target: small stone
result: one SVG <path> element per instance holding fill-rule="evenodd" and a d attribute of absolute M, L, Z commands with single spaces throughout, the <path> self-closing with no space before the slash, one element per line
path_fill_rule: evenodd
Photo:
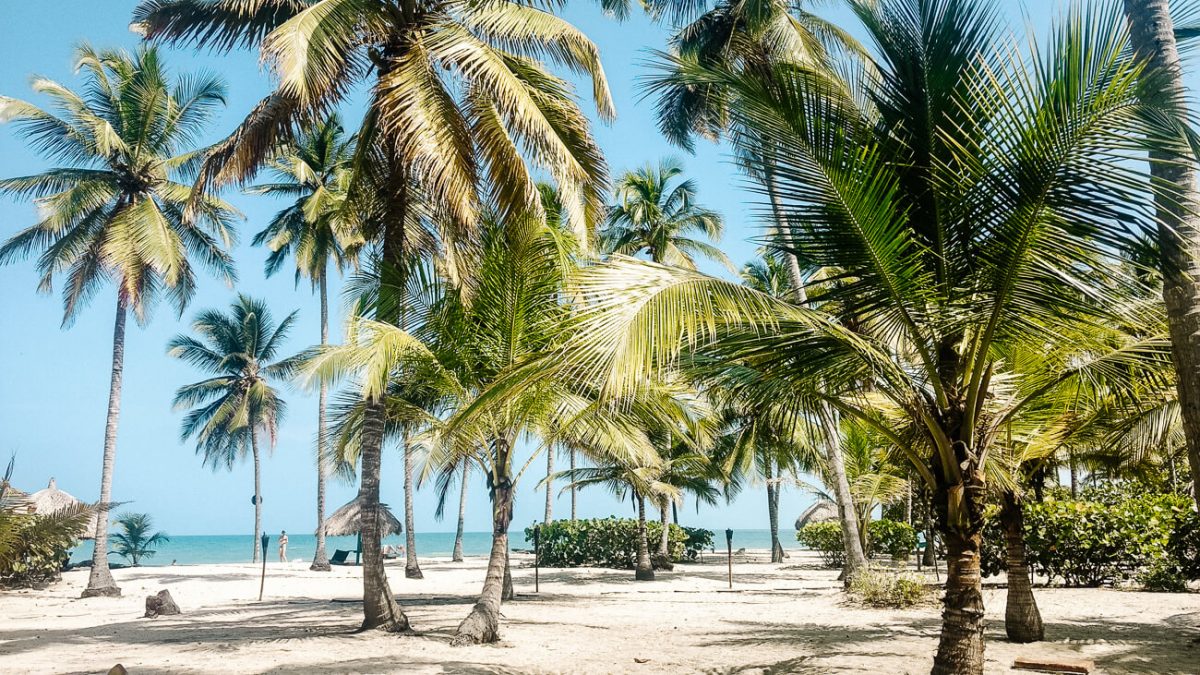
<path fill-rule="evenodd" d="M 177 615 L 181 613 L 179 607 L 174 601 L 168 590 L 162 590 L 156 595 L 146 596 L 146 611 L 143 618 L 155 618 L 162 615 Z"/>

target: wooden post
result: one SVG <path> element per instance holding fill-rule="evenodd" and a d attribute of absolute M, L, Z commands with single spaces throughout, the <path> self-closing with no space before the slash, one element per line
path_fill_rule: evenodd
<path fill-rule="evenodd" d="M 258 600 L 261 601 L 265 584 L 265 575 L 267 551 L 269 543 L 269 536 L 264 532 L 261 537 L 262 561 L 262 571 L 260 581 L 260 591 Z"/>
<path fill-rule="evenodd" d="M 732 543 L 733 529 L 726 529 L 727 549 L 728 584 L 729 588 L 732 589 Z"/>

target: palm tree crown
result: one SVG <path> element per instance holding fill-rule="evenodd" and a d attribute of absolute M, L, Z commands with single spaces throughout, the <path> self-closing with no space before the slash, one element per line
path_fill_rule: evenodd
<path fill-rule="evenodd" d="M 682 165 L 673 160 L 662 160 L 657 167 L 649 166 L 625 173 L 616 183 L 615 194 L 617 202 L 610 210 L 608 227 L 602 232 L 602 247 L 606 252 L 627 255 L 645 253 L 654 262 L 695 270 L 696 256 L 709 258 L 732 270 L 731 263 L 720 249 L 707 242 L 687 236 L 700 233 L 714 243 L 720 240 L 724 222 L 719 214 L 696 203 L 696 188 L 692 180 L 683 180 L 672 186 L 672 181 L 683 173 Z"/>
<path fill-rule="evenodd" d="M 214 469 L 220 466 L 230 467 L 250 450 L 254 434 L 266 433 L 273 444 L 277 426 L 285 411 L 285 404 L 269 381 L 276 379 L 287 379 L 297 365 L 294 357 L 276 360 L 280 347 L 295 319 L 295 311 L 276 326 L 264 301 L 239 295 L 227 315 L 213 309 L 199 313 L 192 328 L 201 337 L 178 335 L 169 342 L 169 354 L 210 373 L 213 377 L 179 388 L 173 401 L 176 408 L 193 407 L 184 418 L 181 429 L 182 438 L 195 437 L 198 451 Z"/>
<path fill-rule="evenodd" d="M 182 77 L 171 82 L 154 48 L 139 50 L 134 56 L 122 51 L 98 51 L 85 45 L 77 50 L 76 68 L 86 71 L 88 83 L 81 95 L 50 79 L 34 78 L 33 89 L 53 101 L 51 112 L 16 98 L 0 97 L 0 121 L 14 121 L 40 153 L 65 165 L 36 175 L 0 180 L 0 193 L 37 200 L 41 220 L 12 237 L 0 249 L 0 264 L 40 251 L 37 266 L 42 276 L 40 290 L 50 291 L 54 276 L 65 273 L 64 323 L 70 323 L 103 282 L 113 280 L 119 285 L 120 297 L 141 321 L 153 297 L 164 292 L 181 312 L 194 292 L 195 280 L 189 256 L 232 281 L 235 275 L 232 261 L 225 251 L 234 241 L 229 225 L 236 212 L 222 200 L 196 193 L 185 182 L 201 155 L 191 147 L 201 129 L 224 100 L 224 85 L 214 76 Z"/>

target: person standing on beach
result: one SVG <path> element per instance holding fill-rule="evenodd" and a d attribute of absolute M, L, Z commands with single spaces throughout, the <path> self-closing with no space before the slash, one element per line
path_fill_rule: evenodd
<path fill-rule="evenodd" d="M 279 556 L 280 562 L 287 563 L 287 555 L 286 557 L 288 542 L 288 538 L 286 531 L 282 531 L 279 540 Z"/>

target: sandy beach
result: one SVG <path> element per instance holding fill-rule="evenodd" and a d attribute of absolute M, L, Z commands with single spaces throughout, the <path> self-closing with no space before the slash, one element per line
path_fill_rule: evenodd
<path fill-rule="evenodd" d="M 481 584 L 486 560 L 423 560 L 424 580 L 405 580 L 402 566 L 389 565 L 391 583 L 416 629 L 415 635 L 358 634 L 360 584 L 359 569 L 347 566 L 326 574 L 307 571 L 307 563 L 268 563 L 264 601 L 258 602 L 259 568 L 249 564 L 148 567 L 113 571 L 125 594 L 121 599 L 79 599 L 87 571 L 72 571 L 51 588 L 0 593 L 0 662 L 5 673 L 101 673 L 120 662 L 132 673 L 491 673 L 928 673 L 940 621 L 937 605 L 902 611 L 864 608 L 845 602 L 833 571 L 818 568 L 812 559 L 798 556 L 779 566 L 751 560 L 734 564 L 734 591 L 728 592 L 724 560 L 679 566 L 650 583 L 634 583 L 632 572 L 601 569 L 542 570 L 540 593 L 535 594 L 530 557 L 513 556 L 517 600 L 505 604 L 501 644 L 451 648 L 448 637 L 467 612 Z M 1200 673 L 1200 594 L 1155 594 L 1109 589 L 1037 589 L 1048 641 L 1037 645 L 1012 645 L 1003 638 L 1004 589 L 992 587 L 985 591 L 988 610 L 987 672 L 1006 673 L 1017 656 L 1057 656 L 1094 659 L 1101 673 Z M 142 619 L 145 596 L 169 588 L 184 614 L 172 617 Z"/>

